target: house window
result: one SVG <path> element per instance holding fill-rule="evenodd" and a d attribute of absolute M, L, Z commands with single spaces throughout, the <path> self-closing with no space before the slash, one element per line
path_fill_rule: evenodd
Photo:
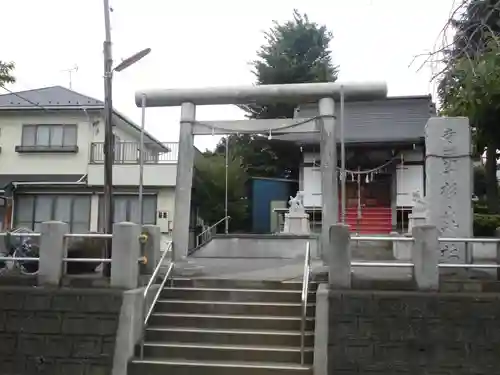
<path fill-rule="evenodd" d="M 396 230 L 400 233 L 408 233 L 409 229 L 409 215 L 412 211 L 412 207 L 397 207 L 396 212 L 397 218 L 396 223 L 397 221 L 397 226 Z"/>
<path fill-rule="evenodd" d="M 137 195 L 118 195 L 114 197 L 114 223 L 123 222 L 132 222 L 139 223 L 139 204 Z M 143 195 L 143 224 L 148 225 L 156 225 L 157 197 L 153 195 Z M 104 228 L 104 200 L 101 195 L 99 206 L 99 228 Z"/>
<path fill-rule="evenodd" d="M 21 146 L 16 151 L 41 150 L 61 150 L 76 151 L 77 143 L 77 125 L 48 125 L 23 125 Z"/>
<path fill-rule="evenodd" d="M 89 232 L 90 226 L 90 219 L 91 197 L 86 195 L 42 195 L 18 195 L 15 204 L 15 226 L 19 228 L 21 227 L 30 229 L 36 232 L 40 232 L 40 223 L 53 220 L 62 221 L 68 223 L 70 232 L 75 233 L 85 233 Z"/>

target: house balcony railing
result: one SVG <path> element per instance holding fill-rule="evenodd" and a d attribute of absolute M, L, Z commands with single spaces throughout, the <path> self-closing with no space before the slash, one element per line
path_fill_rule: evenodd
<path fill-rule="evenodd" d="M 169 164 L 176 163 L 178 159 L 178 143 L 172 142 L 159 144 L 155 143 L 144 143 L 144 164 Z M 114 164 L 140 164 L 140 146 L 139 142 L 117 142 L 114 146 Z M 104 142 L 95 142 L 91 144 L 90 161 L 91 164 L 104 164 Z"/>

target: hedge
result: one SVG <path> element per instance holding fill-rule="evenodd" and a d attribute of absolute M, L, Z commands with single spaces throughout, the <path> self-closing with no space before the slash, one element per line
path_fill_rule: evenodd
<path fill-rule="evenodd" d="M 495 230 L 500 227 L 500 215 L 494 215 L 488 214 L 476 213 L 474 215 L 473 230 L 474 236 L 483 237 L 491 237 L 495 235 Z"/>
<path fill-rule="evenodd" d="M 474 213 L 477 214 L 489 214 L 489 212 L 487 206 L 481 202 L 475 202 L 474 205 Z"/>

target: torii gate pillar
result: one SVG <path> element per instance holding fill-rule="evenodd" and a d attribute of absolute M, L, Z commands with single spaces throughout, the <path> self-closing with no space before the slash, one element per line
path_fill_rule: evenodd
<path fill-rule="evenodd" d="M 330 241 L 329 228 L 338 222 L 339 214 L 338 190 L 337 155 L 335 131 L 335 106 L 333 98 L 328 97 L 319 99 L 319 112 L 320 116 L 326 116 L 321 119 L 320 162 L 321 162 L 322 220 L 320 248 L 322 259 L 326 260 L 328 256 L 326 249 L 330 247 L 329 243 Z"/>
<path fill-rule="evenodd" d="M 187 252 L 189 247 L 191 199 L 194 159 L 195 154 L 193 130 L 192 129 L 196 114 L 196 106 L 192 103 L 186 102 L 181 105 L 181 115 L 179 136 L 178 159 L 176 174 L 176 185 L 174 209 L 174 219 L 172 248 L 174 260 L 179 260 L 187 256 Z"/>

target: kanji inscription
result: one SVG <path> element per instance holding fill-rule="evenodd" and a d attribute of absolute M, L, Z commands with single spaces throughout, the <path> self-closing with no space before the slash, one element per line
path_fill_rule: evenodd
<path fill-rule="evenodd" d="M 446 208 L 441 212 L 439 229 L 442 235 L 452 237 L 459 228 L 459 224 L 456 212 L 454 208 L 456 201 L 458 183 L 457 182 L 457 159 L 452 158 L 456 153 L 454 144 L 456 133 L 452 128 L 445 128 L 441 137 L 443 150 L 442 160 L 443 168 L 442 174 L 444 179 L 440 189 L 441 201 L 441 207 Z M 441 257 L 450 260 L 458 260 L 460 253 L 457 244 L 451 243 L 441 243 L 440 248 Z"/>

